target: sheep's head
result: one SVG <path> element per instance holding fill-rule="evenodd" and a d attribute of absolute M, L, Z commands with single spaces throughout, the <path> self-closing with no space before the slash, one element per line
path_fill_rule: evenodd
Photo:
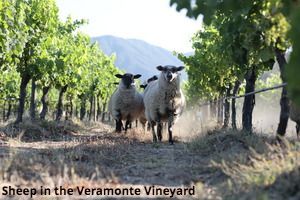
<path fill-rule="evenodd" d="M 129 73 L 125 73 L 124 75 L 118 74 L 115 75 L 116 77 L 121 79 L 121 83 L 120 86 L 124 88 L 129 89 L 133 87 L 134 87 L 135 83 L 134 84 L 134 79 L 137 79 L 141 77 L 141 75 L 139 74 L 134 75 Z"/>
<path fill-rule="evenodd" d="M 148 84 L 144 83 L 145 84 L 141 84 L 140 87 L 140 88 L 145 89 L 146 88 Z"/>
<path fill-rule="evenodd" d="M 167 82 L 171 82 L 177 78 L 179 74 L 178 72 L 184 69 L 184 66 L 179 66 L 179 67 L 168 65 L 166 66 L 157 66 L 157 69 L 160 71 Z"/>
<path fill-rule="evenodd" d="M 149 83 L 158 79 L 159 78 L 155 75 L 150 78 L 146 80 L 148 81 L 146 81 L 142 84 L 139 86 L 144 89 L 148 86 Z"/>
<path fill-rule="evenodd" d="M 149 83 L 158 79 L 159 78 L 155 75 L 153 76 L 147 80 L 147 83 Z"/>

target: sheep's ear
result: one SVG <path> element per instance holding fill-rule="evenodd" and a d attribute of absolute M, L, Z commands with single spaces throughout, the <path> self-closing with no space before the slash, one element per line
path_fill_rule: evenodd
<path fill-rule="evenodd" d="M 182 66 L 178 66 L 180 67 L 177 67 L 177 71 L 180 71 L 184 69 L 186 67 Z"/>
<path fill-rule="evenodd" d="M 157 70 L 162 71 L 164 70 L 164 67 L 160 65 L 160 66 L 155 67 L 157 68 Z"/>
<path fill-rule="evenodd" d="M 147 81 L 148 83 L 159 79 L 158 78 L 155 74 L 154 76 L 148 79 Z"/>
<path fill-rule="evenodd" d="M 119 74 L 114 75 L 118 78 L 121 78 L 119 79 L 123 78 L 123 75 Z"/>
<path fill-rule="evenodd" d="M 155 74 L 152 78 L 153 82 L 155 80 L 158 80 L 158 78 Z"/>
<path fill-rule="evenodd" d="M 138 74 L 134 75 L 134 79 L 135 79 L 139 78 L 143 75 Z"/>

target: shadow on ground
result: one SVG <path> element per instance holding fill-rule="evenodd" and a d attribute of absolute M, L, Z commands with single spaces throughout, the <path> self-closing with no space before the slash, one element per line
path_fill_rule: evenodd
<path fill-rule="evenodd" d="M 257 154 L 265 154 L 274 143 L 274 139 L 265 136 L 253 135 L 232 131 L 214 131 L 202 137 L 194 139 L 188 142 L 178 142 L 174 145 L 170 145 L 166 142 L 155 144 L 151 143 L 151 137 L 140 131 L 133 130 L 126 134 L 113 133 L 105 126 L 85 128 L 69 124 L 60 129 L 53 126 L 53 132 L 49 131 L 48 136 L 27 137 L 15 135 L 13 139 L 2 136 L 0 144 L 0 161 L 2 182 L 15 185 L 28 186 L 48 185 L 53 187 L 59 185 L 66 187 L 74 187 L 81 185 L 88 187 L 99 187 L 107 185 L 117 187 L 124 185 L 140 186 L 183 187 L 189 187 L 195 185 L 197 190 L 197 198 L 206 199 L 221 199 L 224 194 L 224 189 L 229 177 L 216 163 L 221 163 L 225 160 L 234 163 L 246 164 L 250 162 L 253 151 Z M 26 136 L 35 135 L 40 132 L 30 132 L 30 127 Z M 44 129 L 37 128 L 41 133 Z M 19 133 L 23 133 L 20 127 Z"/>

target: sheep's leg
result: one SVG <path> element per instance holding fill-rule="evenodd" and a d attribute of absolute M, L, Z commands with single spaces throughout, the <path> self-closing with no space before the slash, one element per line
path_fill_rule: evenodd
<path fill-rule="evenodd" d="M 122 116 L 120 110 L 116 110 L 116 113 L 117 111 L 115 122 L 116 120 L 116 132 L 121 132 L 123 128 L 122 119 L 121 121 Z"/>
<path fill-rule="evenodd" d="M 159 110 L 157 110 L 156 113 L 157 129 L 157 136 L 159 141 L 163 140 L 162 139 L 162 129 L 161 116 L 159 112 Z"/>
<path fill-rule="evenodd" d="M 131 121 L 130 120 L 126 120 L 125 129 L 125 134 L 127 132 L 128 128 L 131 128 Z"/>
<path fill-rule="evenodd" d="M 161 141 L 162 141 L 162 124 L 163 123 L 159 122 L 157 124 L 157 132 L 158 140 Z"/>
<path fill-rule="evenodd" d="M 156 122 L 151 122 L 151 126 L 153 137 L 153 142 L 157 143 L 155 142 L 157 142 L 157 138 L 155 132 L 155 127 L 154 129 L 155 123 Z"/>
<path fill-rule="evenodd" d="M 123 127 L 122 122 L 120 119 L 116 119 L 115 122 L 116 120 L 116 132 L 121 132 L 122 130 L 122 125 Z"/>
<path fill-rule="evenodd" d="M 168 121 L 168 128 L 169 140 L 169 144 L 173 145 L 174 141 L 173 143 L 172 135 L 172 131 L 173 132 L 172 128 L 174 124 L 174 118 L 173 114 L 169 114 Z"/>
<path fill-rule="evenodd" d="M 127 118 L 125 125 L 125 134 L 130 127 L 131 130 L 132 126 L 132 119 L 130 115 L 129 115 L 125 118 Z"/>
<path fill-rule="evenodd" d="M 173 145 L 174 141 L 173 143 L 172 134 L 172 125 L 170 124 L 168 124 L 168 128 L 169 138 L 169 144 Z"/>

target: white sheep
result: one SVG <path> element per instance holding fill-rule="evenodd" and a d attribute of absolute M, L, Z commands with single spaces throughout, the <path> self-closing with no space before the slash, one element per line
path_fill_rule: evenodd
<path fill-rule="evenodd" d="M 135 75 L 127 73 L 123 75 L 117 74 L 114 76 L 121 79 L 117 88 L 112 95 L 109 101 L 109 110 L 113 118 L 116 122 L 116 132 L 121 132 L 123 125 L 121 120 L 126 120 L 125 128 L 125 132 L 126 132 L 130 123 L 134 120 L 139 118 L 144 111 L 143 99 L 141 94 L 136 90 L 134 80 L 142 76 L 139 74 Z"/>
<path fill-rule="evenodd" d="M 142 125 L 143 130 L 145 131 L 145 127 L 147 120 L 144 113 L 145 113 L 144 110 L 141 113 L 140 118 L 139 116 L 139 120 Z M 150 82 L 158 79 L 159 78 L 155 75 L 153 76 L 143 83 L 145 84 L 141 84 L 140 87 L 141 88 L 145 89 Z M 132 123 L 130 123 L 129 126 L 129 128 L 132 128 Z M 138 121 L 137 119 L 136 122 L 136 126 L 137 128 Z M 149 128 L 150 130 L 150 125 Z M 142 95 L 143 97 L 143 94 Z"/>
<path fill-rule="evenodd" d="M 183 94 L 180 88 L 180 75 L 178 72 L 184 69 L 183 65 L 179 67 L 167 65 L 168 66 L 158 66 L 157 69 L 161 72 L 159 76 L 158 80 L 150 82 L 146 88 L 144 92 L 144 98 L 145 114 L 148 121 L 151 125 L 152 132 L 153 136 L 153 141 L 157 143 L 157 137 L 160 142 L 162 139 L 162 122 L 168 122 L 169 143 L 173 145 L 172 132 L 172 128 L 174 124 L 182 113 L 185 106 L 185 99 Z M 157 136 L 156 136 L 154 128 L 157 123 Z"/>
<path fill-rule="evenodd" d="M 292 102 L 290 104 L 290 113 L 289 115 L 291 120 L 295 122 L 296 122 L 296 130 L 297 136 L 299 139 L 300 135 L 300 107 L 296 105 Z"/>
<path fill-rule="evenodd" d="M 149 83 L 158 79 L 159 78 L 155 75 L 154 75 L 142 84 L 139 86 L 145 90 Z M 145 117 L 145 113 L 144 111 L 141 115 L 139 120 L 142 125 L 144 132 L 145 130 L 145 126 L 147 122 L 146 115 Z M 148 126 L 147 129 L 150 130 L 150 126 L 148 122 Z M 142 96 L 144 96 L 144 93 L 142 93 Z"/>

